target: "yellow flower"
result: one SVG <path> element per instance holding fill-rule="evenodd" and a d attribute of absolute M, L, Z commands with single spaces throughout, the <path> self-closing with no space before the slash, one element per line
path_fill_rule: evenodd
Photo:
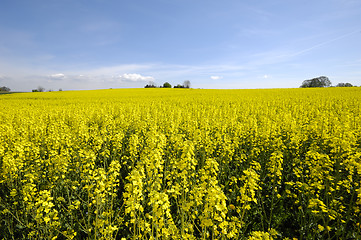
<path fill-rule="evenodd" d="M 318 228 L 321 233 L 324 229 L 325 228 L 321 225 L 318 225 Z"/>
<path fill-rule="evenodd" d="M 44 219 L 44 222 L 47 223 L 51 220 L 47 215 Z"/>

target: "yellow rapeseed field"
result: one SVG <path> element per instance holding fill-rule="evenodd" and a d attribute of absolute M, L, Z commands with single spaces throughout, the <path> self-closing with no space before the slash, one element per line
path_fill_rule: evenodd
<path fill-rule="evenodd" d="M 317 89 L 219 90 L 178 89 L 115 89 L 91 91 L 72 91 L 37 93 L 23 93 L 0 95 L 0 239 L 234 239 L 361 239 L 361 88 L 323 88 Z"/>

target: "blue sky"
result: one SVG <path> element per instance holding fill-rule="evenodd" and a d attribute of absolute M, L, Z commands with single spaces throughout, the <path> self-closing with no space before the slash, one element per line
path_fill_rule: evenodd
<path fill-rule="evenodd" d="M 173 85 L 190 79 L 193 88 L 278 88 L 299 87 L 303 80 L 326 75 L 334 85 L 340 82 L 348 82 L 361 86 L 361 1 L 357 0 L 216 0 L 39 0 L 0 0 L 0 86 L 6 85 L 15 91 L 31 91 L 39 86 L 54 90 L 61 88 L 65 90 L 134 87 L 144 87 L 150 80 L 160 85 L 167 81 Z"/>

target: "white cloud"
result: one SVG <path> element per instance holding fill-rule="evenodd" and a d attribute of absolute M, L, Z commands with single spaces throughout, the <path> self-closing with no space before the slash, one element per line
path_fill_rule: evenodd
<path fill-rule="evenodd" d="M 139 82 L 154 81 L 154 77 L 148 76 L 143 76 L 139 74 L 134 73 L 130 74 L 126 74 L 128 73 L 121 75 L 120 74 L 119 78 L 121 81 L 134 82 Z"/>
<path fill-rule="evenodd" d="M 221 76 L 211 76 L 210 78 L 213 80 L 218 80 L 224 78 Z"/>
<path fill-rule="evenodd" d="M 64 79 L 65 78 L 65 74 L 59 73 L 55 74 L 50 75 L 50 78 L 56 80 Z"/>

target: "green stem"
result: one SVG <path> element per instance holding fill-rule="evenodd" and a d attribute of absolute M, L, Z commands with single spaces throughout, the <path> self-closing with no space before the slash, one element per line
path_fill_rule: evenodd
<path fill-rule="evenodd" d="M 272 217 L 274 205 L 274 201 L 275 189 L 274 191 L 275 187 L 275 184 L 273 184 L 272 189 L 273 189 L 272 194 L 271 205 L 270 209 L 270 213 L 268 225 L 268 231 L 271 227 Z"/>

